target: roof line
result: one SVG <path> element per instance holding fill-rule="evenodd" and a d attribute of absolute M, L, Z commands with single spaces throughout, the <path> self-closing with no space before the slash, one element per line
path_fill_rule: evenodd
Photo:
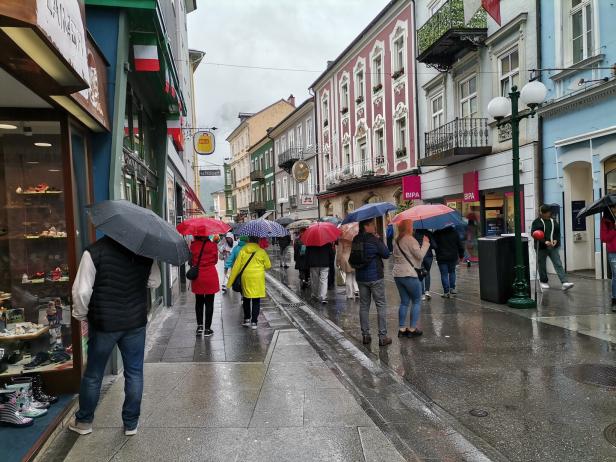
<path fill-rule="evenodd" d="M 283 98 L 281 98 L 281 99 L 267 106 L 259 111 L 255 113 L 250 117 L 241 122 L 231 133 L 226 139 L 227 142 L 237 130 L 244 124 L 254 117 L 260 114 L 266 110 L 281 102 L 284 102 L 293 107 L 296 107 Z"/>
<path fill-rule="evenodd" d="M 274 131 L 277 129 L 290 119 L 298 112 L 302 109 L 309 103 L 314 101 L 314 97 L 309 97 L 299 106 L 290 114 L 270 130 L 270 134 L 273 130 Z"/>

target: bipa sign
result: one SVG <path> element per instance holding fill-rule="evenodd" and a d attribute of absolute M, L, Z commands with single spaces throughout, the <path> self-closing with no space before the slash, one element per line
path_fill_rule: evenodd
<path fill-rule="evenodd" d="M 403 200 L 409 201 L 421 199 L 421 176 L 407 176 L 402 179 L 403 187 Z"/>
<path fill-rule="evenodd" d="M 479 201 L 479 195 L 478 174 L 477 170 L 472 172 L 464 173 L 463 180 L 463 202 L 474 202 Z"/>

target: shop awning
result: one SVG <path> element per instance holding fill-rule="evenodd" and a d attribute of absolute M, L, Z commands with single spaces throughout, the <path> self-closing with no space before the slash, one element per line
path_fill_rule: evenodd
<path fill-rule="evenodd" d="M 198 197 L 195 193 L 193 189 L 186 183 L 184 183 L 186 197 L 190 200 L 194 202 L 200 211 L 205 214 L 206 212 Z"/>

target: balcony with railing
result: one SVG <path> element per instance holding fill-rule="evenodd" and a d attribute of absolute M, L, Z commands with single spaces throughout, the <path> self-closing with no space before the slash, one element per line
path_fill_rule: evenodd
<path fill-rule="evenodd" d="M 329 170 L 325 175 L 325 179 L 327 190 L 333 190 L 342 189 L 348 185 L 367 184 L 378 182 L 388 175 L 388 168 L 385 156 L 379 156 L 374 159 L 369 159 L 357 161 L 346 165 Z"/>
<path fill-rule="evenodd" d="M 250 172 L 250 180 L 253 181 L 264 181 L 265 179 L 264 171 L 259 169 L 258 169 Z"/>
<path fill-rule="evenodd" d="M 303 159 L 303 148 L 299 147 L 292 147 L 289 148 L 278 156 L 278 166 L 286 171 L 287 171 L 289 174 L 294 163 L 298 161 Z"/>
<path fill-rule="evenodd" d="M 488 118 L 458 118 L 425 134 L 425 154 L 419 161 L 420 166 L 443 166 L 490 154 L 492 150 L 489 140 Z"/>
<path fill-rule="evenodd" d="M 264 201 L 253 201 L 249 203 L 249 211 L 255 213 L 262 212 L 266 211 L 266 206 Z"/>
<path fill-rule="evenodd" d="M 487 37 L 487 18 L 486 11 L 481 7 L 467 24 L 464 20 L 464 0 L 449 0 L 435 12 L 432 16 L 417 32 L 418 54 L 417 60 L 439 70 L 449 70 L 456 59 L 462 52 L 474 50 L 484 42 Z"/>

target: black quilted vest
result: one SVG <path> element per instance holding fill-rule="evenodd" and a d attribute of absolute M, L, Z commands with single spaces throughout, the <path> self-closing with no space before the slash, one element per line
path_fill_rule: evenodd
<path fill-rule="evenodd" d="M 91 255 L 96 270 L 96 274 L 92 297 L 89 304 L 88 321 L 97 330 L 109 332 L 127 330 L 147 325 L 147 317 L 148 291 L 147 284 L 153 260 L 135 254 L 108 237 L 103 237 L 87 249 Z"/>

